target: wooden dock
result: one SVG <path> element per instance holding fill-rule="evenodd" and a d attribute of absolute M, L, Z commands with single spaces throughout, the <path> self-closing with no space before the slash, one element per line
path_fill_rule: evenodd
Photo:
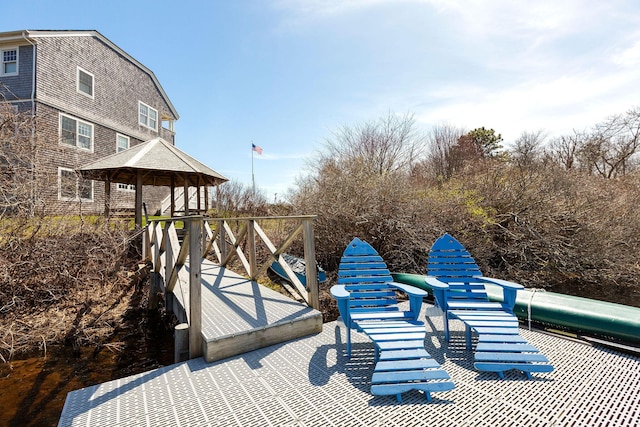
<path fill-rule="evenodd" d="M 454 390 L 433 394 L 433 402 L 428 404 L 420 392 L 406 392 L 400 405 L 393 396 L 372 396 L 369 391 L 373 366 L 374 347 L 365 335 L 354 333 L 353 358 L 345 358 L 345 330 L 338 321 L 325 324 L 321 333 L 256 350 L 212 363 L 200 358 L 68 393 L 58 427 L 83 426 L 358 426 L 636 426 L 640 423 L 640 357 L 608 349 L 521 328 L 521 334 L 547 355 L 554 365 L 555 372 L 534 375 L 534 379 L 526 380 L 523 374 L 509 371 L 503 380 L 493 373 L 481 373 L 473 369 L 473 354 L 465 349 L 463 326 L 460 322 L 451 322 L 452 342 L 448 348 L 443 345 L 441 314 L 437 308 L 427 306 L 420 318 L 427 319 L 425 347 L 450 375 L 456 386 Z"/>
<path fill-rule="evenodd" d="M 374 362 L 374 346 L 366 336 L 353 332 L 352 359 L 345 357 L 345 329 L 341 322 L 322 323 L 321 313 L 254 282 L 260 268 L 255 261 L 254 229 L 277 260 L 293 237 L 288 237 L 280 247 L 272 245 L 254 219 L 241 219 L 248 224 L 237 235 L 247 237 L 248 257 L 240 252 L 241 241 L 223 219 L 215 232 L 197 227 L 197 220 L 189 219 L 188 244 L 180 246 L 171 222 L 154 225 L 146 246 L 159 289 L 167 290 L 174 311 L 183 322 L 189 321 L 189 352 L 191 360 L 68 393 L 58 426 L 156 426 L 427 426 L 640 426 L 640 357 L 589 344 L 520 328 L 520 333 L 552 361 L 554 372 L 536 374 L 530 381 L 521 373 L 509 370 L 503 380 L 493 373 L 475 371 L 473 353 L 465 348 L 464 328 L 461 322 L 451 322 L 452 341 L 447 347 L 443 341 L 442 311 L 426 304 L 419 318 L 426 319 L 425 349 L 447 371 L 456 387 L 452 390 L 434 393 L 430 404 L 418 390 L 405 393 L 400 405 L 393 396 L 373 396 L 370 391 Z M 302 223 L 296 230 L 305 229 L 307 268 L 315 269 L 310 218 L 301 216 Z M 247 277 L 231 272 L 225 265 L 235 252 L 247 270 Z M 317 287 L 312 284 L 308 290 L 297 286 L 304 300 L 317 305 Z M 212 247 L 221 262 L 215 263 L 205 259 L 190 266 L 189 259 L 199 259 Z M 315 272 L 308 270 L 306 275 L 315 283 Z"/>

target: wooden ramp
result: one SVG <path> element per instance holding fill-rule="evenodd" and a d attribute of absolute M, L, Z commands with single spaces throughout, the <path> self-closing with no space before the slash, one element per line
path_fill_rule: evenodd
<path fill-rule="evenodd" d="M 202 291 L 202 324 L 203 356 L 208 363 L 271 345 L 302 337 L 322 331 L 322 313 L 298 302 L 208 260 L 204 259 L 201 267 Z M 178 282 L 174 288 L 173 309 L 180 321 L 185 322 L 188 311 L 188 284 L 178 277 Z"/>

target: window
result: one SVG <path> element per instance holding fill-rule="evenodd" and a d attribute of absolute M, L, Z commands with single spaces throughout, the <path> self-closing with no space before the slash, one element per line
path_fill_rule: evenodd
<path fill-rule="evenodd" d="M 123 151 L 129 148 L 130 144 L 130 138 L 121 134 L 117 134 L 117 142 L 116 151 L 119 152 Z M 131 191 L 135 191 L 135 185 L 126 184 L 118 183 L 117 188 L 120 190 Z"/>
<path fill-rule="evenodd" d="M 90 97 L 93 98 L 94 94 L 94 78 L 93 74 L 87 72 L 79 67 L 78 66 L 77 81 L 77 91 Z"/>
<path fill-rule="evenodd" d="M 119 134 L 117 134 L 117 143 L 116 152 L 120 152 L 125 150 L 129 148 L 130 141 L 129 137 Z"/>
<path fill-rule="evenodd" d="M 82 121 L 73 117 L 61 114 L 60 117 L 60 140 L 62 144 L 73 146 L 86 150 L 91 151 L 93 150 L 93 125 L 87 122 Z"/>
<path fill-rule="evenodd" d="M 157 126 L 158 112 L 154 109 L 147 105 L 139 101 L 139 124 L 157 131 Z"/>
<path fill-rule="evenodd" d="M 73 169 L 59 168 L 59 199 L 69 201 L 93 201 L 93 180 L 85 180 L 78 176 Z"/>
<path fill-rule="evenodd" d="M 0 75 L 18 75 L 18 48 L 12 48 L 10 49 L 0 50 L 0 58 L 2 62 L 1 64 Z"/>

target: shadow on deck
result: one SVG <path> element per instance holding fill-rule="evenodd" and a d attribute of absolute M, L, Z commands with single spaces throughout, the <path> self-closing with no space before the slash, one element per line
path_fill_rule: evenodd
<path fill-rule="evenodd" d="M 207 363 L 275 344 L 317 333 L 322 332 L 322 313 L 298 302 L 227 269 L 205 259 L 201 267 L 202 289 L 202 327 L 203 355 Z M 173 309 L 181 321 L 186 321 L 185 301 L 188 301 L 188 284 L 179 283 L 174 290 Z"/>

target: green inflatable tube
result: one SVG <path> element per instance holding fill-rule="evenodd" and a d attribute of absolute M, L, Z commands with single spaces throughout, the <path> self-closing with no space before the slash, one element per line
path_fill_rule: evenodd
<path fill-rule="evenodd" d="M 538 290 L 534 291 L 525 289 L 518 292 L 514 312 L 520 319 L 526 321 L 530 320 L 539 323 L 588 335 L 592 334 L 634 343 L 640 343 L 640 308 L 585 298 Z M 412 285 L 425 290 L 434 295 L 431 287 L 425 283 L 425 276 L 416 274 L 392 273 L 394 280 L 398 282 Z M 498 285 L 485 285 L 489 299 L 493 301 L 502 302 L 502 289 Z"/>

